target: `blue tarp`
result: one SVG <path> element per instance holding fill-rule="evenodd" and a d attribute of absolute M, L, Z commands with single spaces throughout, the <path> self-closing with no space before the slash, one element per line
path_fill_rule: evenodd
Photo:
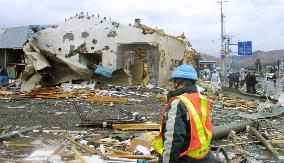
<path fill-rule="evenodd" d="M 8 83 L 8 78 L 9 77 L 5 76 L 0 75 L 0 85 Z"/>
<path fill-rule="evenodd" d="M 101 65 L 96 65 L 96 68 L 95 73 L 102 75 L 106 77 L 110 77 L 109 78 L 113 75 L 112 74 L 114 71 L 112 68 L 100 66 Z"/>

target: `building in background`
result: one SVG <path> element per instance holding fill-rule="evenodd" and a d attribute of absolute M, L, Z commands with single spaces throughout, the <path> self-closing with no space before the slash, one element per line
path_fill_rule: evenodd
<path fill-rule="evenodd" d="M 8 78 L 13 79 L 20 77 L 20 74 L 24 71 L 25 65 L 25 54 L 23 50 L 23 47 L 27 40 L 29 36 L 30 32 L 30 28 L 27 26 L 22 26 L 20 27 L 6 28 L 0 29 L 0 63 L 1 75 L 4 76 L 8 76 Z"/>
<path fill-rule="evenodd" d="M 36 33 L 34 37 L 30 38 L 24 48 L 26 63 L 26 68 L 22 76 L 22 90 L 27 91 L 38 85 L 53 85 L 74 80 L 93 80 L 106 83 L 119 84 L 145 84 L 149 83 L 158 86 L 163 86 L 168 80 L 173 69 L 177 66 L 185 63 L 194 65 L 193 56 L 195 53 L 184 35 L 175 37 L 167 34 L 161 29 L 153 28 L 148 27 L 142 24 L 140 19 L 136 19 L 134 25 L 124 25 L 105 18 L 101 18 L 93 15 L 86 15 L 81 13 L 67 20 L 56 27 L 47 28 Z"/>
<path fill-rule="evenodd" d="M 208 61 L 202 60 L 204 61 L 199 61 L 199 67 L 198 65 L 199 69 L 199 73 L 201 74 L 199 74 L 201 77 L 208 74 L 209 75 L 211 75 L 214 69 L 215 71 L 216 69 L 216 61 Z"/>

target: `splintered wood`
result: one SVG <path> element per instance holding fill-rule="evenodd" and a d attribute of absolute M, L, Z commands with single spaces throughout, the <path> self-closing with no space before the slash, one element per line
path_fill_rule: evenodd
<path fill-rule="evenodd" d="M 127 99 L 123 98 L 116 98 L 109 96 L 99 96 L 94 94 L 94 95 L 91 96 L 86 99 L 86 101 L 94 103 L 103 104 L 125 104 L 127 103 Z"/>
<path fill-rule="evenodd" d="M 255 112 L 257 109 L 256 103 L 249 103 L 249 101 L 245 100 L 240 100 L 240 98 L 239 97 L 235 97 L 229 96 L 227 97 L 223 97 L 222 100 L 222 105 L 228 107 L 234 107 L 241 111 Z"/>
<path fill-rule="evenodd" d="M 247 100 L 242 100 L 238 97 L 229 96 L 225 96 L 221 98 L 217 96 L 213 96 L 209 98 L 215 103 L 219 103 L 223 106 L 226 107 L 235 108 L 241 111 L 254 112 L 258 111 L 257 110 L 258 104 L 254 102 L 251 102 Z"/>
<path fill-rule="evenodd" d="M 150 122 L 146 122 L 144 123 L 136 123 L 120 124 L 114 124 L 111 126 L 115 129 L 122 130 L 122 131 L 126 131 L 137 130 L 135 131 L 142 130 L 158 130 L 160 129 L 160 125 L 156 123 Z"/>
<path fill-rule="evenodd" d="M 76 98 L 78 95 L 76 93 L 72 93 L 62 92 L 58 89 L 60 88 L 54 87 L 43 87 L 41 88 L 35 89 L 30 92 L 31 93 L 24 94 L 25 97 L 36 98 L 41 98 L 52 99 L 69 98 Z"/>

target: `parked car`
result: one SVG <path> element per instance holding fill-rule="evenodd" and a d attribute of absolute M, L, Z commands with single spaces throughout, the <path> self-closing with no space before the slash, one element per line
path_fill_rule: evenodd
<path fill-rule="evenodd" d="M 272 78 L 275 73 L 266 73 L 266 79 L 268 80 L 272 80 Z"/>

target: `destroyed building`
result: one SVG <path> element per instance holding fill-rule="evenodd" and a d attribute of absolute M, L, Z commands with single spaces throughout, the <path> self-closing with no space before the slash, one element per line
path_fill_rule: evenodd
<path fill-rule="evenodd" d="M 0 27 L 0 75 L 5 76 L 6 76 L 11 79 L 15 79 L 20 76 L 21 72 L 24 70 L 25 66 L 25 61 L 24 56 L 23 47 L 29 36 L 29 27 L 27 26 L 22 26 L 20 27 L 5 28 L 1 29 Z"/>
<path fill-rule="evenodd" d="M 56 27 L 47 28 L 36 33 L 34 37 L 30 38 L 24 49 L 26 56 L 26 65 L 25 70 L 22 76 L 22 91 L 30 90 L 37 85 L 52 85 L 79 79 L 100 81 L 121 84 L 145 84 L 150 83 L 157 86 L 162 86 L 166 83 L 173 68 L 183 63 L 192 64 L 192 58 L 195 54 L 194 50 L 190 49 L 190 44 L 183 35 L 178 37 L 171 36 L 166 34 L 161 30 L 148 27 L 140 23 L 140 19 L 136 19 L 134 26 L 117 23 L 105 18 L 99 18 L 99 16 L 90 16 L 82 14 L 77 14 Z"/>

